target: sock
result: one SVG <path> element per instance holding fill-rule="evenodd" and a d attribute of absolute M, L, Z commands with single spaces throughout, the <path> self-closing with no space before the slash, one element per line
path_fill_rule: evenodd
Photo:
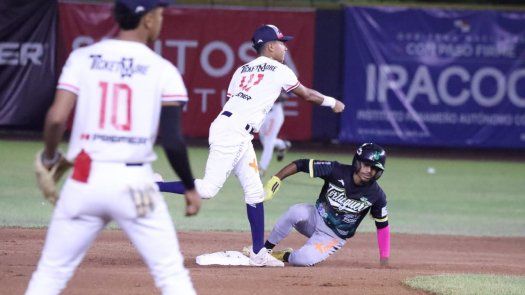
<path fill-rule="evenodd" d="M 268 249 L 273 249 L 276 245 L 271 243 L 267 240 L 264 245 L 265 248 Z"/>
<path fill-rule="evenodd" d="M 185 192 L 185 188 L 182 182 L 183 181 L 176 181 L 172 182 L 156 182 L 161 192 L 166 192 L 178 194 L 184 194 Z"/>
<path fill-rule="evenodd" d="M 251 229 L 252 238 L 252 242 L 253 252 L 257 253 L 263 248 L 264 244 L 264 207 L 262 201 L 261 203 L 249 205 L 251 204 L 246 205 L 247 210 L 247 214 Z"/>
<path fill-rule="evenodd" d="M 283 259 L 284 262 L 289 262 L 289 257 L 291 253 L 289 252 L 288 252 L 284 254 Z"/>

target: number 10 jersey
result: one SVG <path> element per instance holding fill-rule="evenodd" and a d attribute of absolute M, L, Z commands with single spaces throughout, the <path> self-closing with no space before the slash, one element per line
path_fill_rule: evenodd
<path fill-rule="evenodd" d="M 188 97 L 186 88 L 179 72 L 170 62 L 164 59 L 142 43 L 112 39 L 99 42 L 90 46 L 74 50 L 63 67 L 57 88 L 72 92 L 77 95 L 76 109 L 67 158 L 73 161 L 82 149 L 95 161 L 144 163 L 154 161 L 156 156 L 152 148 L 156 137 L 160 115 L 161 102 L 166 101 L 174 101 L 187 102 Z"/>

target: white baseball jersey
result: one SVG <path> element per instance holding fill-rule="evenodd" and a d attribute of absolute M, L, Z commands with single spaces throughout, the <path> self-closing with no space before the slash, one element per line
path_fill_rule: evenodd
<path fill-rule="evenodd" d="M 178 101 L 185 102 L 189 99 L 180 73 L 172 64 L 141 43 L 110 39 L 102 41 L 90 46 L 78 49 L 71 53 L 62 71 L 57 88 L 70 91 L 78 95 L 74 122 L 67 159 L 73 160 L 83 148 L 94 161 L 129 162 L 152 162 L 157 158 L 152 148 L 156 137 L 160 113 L 161 101 Z"/>
<path fill-rule="evenodd" d="M 300 85 L 297 77 L 293 71 L 287 66 L 279 62 L 264 56 L 260 56 L 252 61 L 239 67 L 235 72 L 231 80 L 227 94 L 229 98 L 222 111 L 228 111 L 234 114 L 237 119 L 242 118 L 242 120 L 253 127 L 256 132 L 258 132 L 263 122 L 266 115 L 272 107 L 282 90 L 289 92 Z"/>

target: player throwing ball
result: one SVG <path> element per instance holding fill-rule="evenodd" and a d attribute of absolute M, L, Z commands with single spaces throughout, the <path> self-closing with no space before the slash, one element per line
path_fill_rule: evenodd
<path fill-rule="evenodd" d="M 266 249 L 272 249 L 289 234 L 292 228 L 308 238 L 306 244 L 296 251 L 289 249 L 271 252 L 278 259 L 296 266 L 312 266 L 326 259 L 332 254 L 343 247 L 347 240 L 353 236 L 364 217 L 370 212 L 375 221 L 380 258 L 380 264 L 384 266 L 388 265 L 390 249 L 390 234 L 387 213 L 387 203 L 385 194 L 377 182 L 383 173 L 385 168 L 386 154 L 384 149 L 377 144 L 365 143 L 358 148 L 354 156 L 352 165 L 346 165 L 333 161 L 305 160 L 297 160 L 284 167 L 266 184 L 265 188 L 271 199 L 279 188 L 283 179 L 299 172 L 306 172 L 312 177 L 318 177 L 325 181 L 315 205 L 311 204 L 297 204 L 290 207 L 286 213 L 280 217 L 265 244 Z"/>
<path fill-rule="evenodd" d="M 260 179 L 255 151 L 252 144 L 253 134 L 258 132 L 267 114 L 278 97 L 282 90 L 293 93 L 308 102 L 332 108 L 335 113 L 343 112 L 345 105 L 340 101 L 303 86 L 290 68 L 283 64 L 287 49 L 285 43 L 293 38 L 283 35 L 275 25 L 263 25 L 255 30 L 252 40 L 253 48 L 257 51 L 258 57 L 252 61 L 239 67 L 234 73 L 228 88 L 227 95 L 229 99 L 210 127 L 209 134 L 209 154 L 206 165 L 204 179 L 195 179 L 195 185 L 198 193 L 204 198 L 213 198 L 219 191 L 232 171 L 238 179 L 243 189 L 249 223 L 251 228 L 253 246 L 250 255 L 250 263 L 254 266 L 285 266 L 282 262 L 274 258 L 264 247 L 264 210 L 263 203 L 265 196 L 263 185 Z M 180 193 L 184 191 L 181 183 L 177 182 L 159 184 L 161 191 Z"/>

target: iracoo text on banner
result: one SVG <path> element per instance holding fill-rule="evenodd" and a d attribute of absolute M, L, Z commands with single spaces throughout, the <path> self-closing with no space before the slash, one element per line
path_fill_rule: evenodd
<path fill-rule="evenodd" d="M 479 10 L 423 9 L 392 7 L 350 7 L 345 9 L 345 102 L 351 108 L 342 115 L 340 139 L 347 142 L 375 141 L 380 143 L 425 146 L 525 148 L 525 37 L 523 29 L 525 25 L 525 12 L 514 12 Z"/>

